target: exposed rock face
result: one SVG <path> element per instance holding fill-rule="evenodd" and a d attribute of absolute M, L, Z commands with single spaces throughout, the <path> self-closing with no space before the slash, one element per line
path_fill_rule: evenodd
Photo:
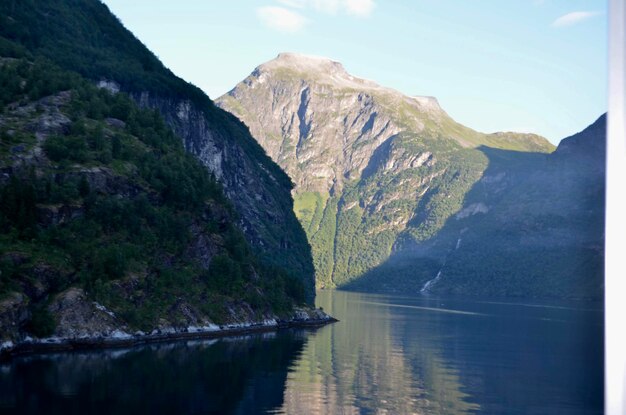
<path fill-rule="evenodd" d="M 225 193 L 232 202 L 240 216 L 241 227 L 250 242 L 260 249 L 261 256 L 276 264 L 286 267 L 304 281 L 310 299 L 314 298 L 314 277 L 306 237 L 292 210 L 293 203 L 290 192 L 292 184 L 288 177 L 274 165 L 253 140 L 245 126 L 229 114 L 217 108 L 202 109 L 190 101 L 159 97 L 154 94 L 145 92 L 130 94 L 140 106 L 158 110 L 176 134 L 180 136 L 187 151 L 197 156 L 224 186 Z"/>
<path fill-rule="evenodd" d="M 245 122 L 270 156 L 282 166 L 297 185 L 297 192 L 341 190 L 344 182 L 359 178 L 370 161 L 375 150 L 388 140 L 393 139 L 401 132 L 422 133 L 440 132 L 447 127 L 455 127 L 458 131 L 450 132 L 446 137 L 465 147 L 475 146 L 487 141 L 502 142 L 509 140 L 511 134 L 501 133 L 489 136 L 478 133 L 453 122 L 433 97 L 410 97 L 392 89 L 380 86 L 373 82 L 355 77 L 346 72 L 340 63 L 324 58 L 285 53 L 255 69 L 253 73 L 226 95 L 217 100 L 217 104 L 232 112 Z M 419 167 L 427 158 L 433 157 L 431 153 L 422 154 L 411 152 L 405 161 L 400 153 L 388 158 L 387 170 Z M 528 135 L 511 141 L 522 149 L 550 150 L 551 146 L 542 137 Z M 404 164 L 393 165 L 400 159 Z"/>
<path fill-rule="evenodd" d="M 0 342 L 2 342 L 17 338 L 20 332 L 21 326 L 30 316 L 28 308 L 28 298 L 24 295 L 20 293 L 13 293 L 11 295 L 1 301 L 0 302 L 0 327 L 2 330 L 2 336 L 0 336 Z"/>
<path fill-rule="evenodd" d="M 128 331 L 128 328 L 120 320 L 116 318 L 115 314 L 109 311 L 103 306 L 88 299 L 86 294 L 82 289 L 74 287 L 67 290 L 57 295 L 48 307 L 49 312 L 56 317 L 57 325 L 55 332 L 55 336 L 68 338 L 75 338 L 112 335 L 117 332 Z"/>
<path fill-rule="evenodd" d="M 277 58 L 256 68 L 252 74 L 215 102 L 240 118 L 267 152 L 289 175 L 295 183 L 295 209 L 312 245 L 318 287 L 343 285 L 385 260 L 391 252 L 410 242 L 424 241 L 436 233 L 450 216 L 461 208 L 464 195 L 481 177 L 489 162 L 478 146 L 484 146 L 523 151 L 550 152 L 554 147 L 543 138 L 535 135 L 510 133 L 482 134 L 454 122 L 432 97 L 411 97 L 348 74 L 340 63 L 328 59 L 292 54 L 280 54 Z M 476 205 L 475 213 L 486 211 L 488 206 Z"/>

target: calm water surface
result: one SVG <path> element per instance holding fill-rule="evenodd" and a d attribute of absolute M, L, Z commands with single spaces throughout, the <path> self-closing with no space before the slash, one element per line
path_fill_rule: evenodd
<path fill-rule="evenodd" d="M 0 365 L 0 413 L 45 413 L 50 414 L 97 413 L 321 414 L 602 414 L 603 375 L 602 310 L 599 304 L 579 303 L 548 304 L 390 296 L 324 291 L 318 293 L 317 304 L 342 321 L 315 331 L 293 330 L 229 339 L 172 343 L 109 351 L 52 354 L 19 358 Z"/>

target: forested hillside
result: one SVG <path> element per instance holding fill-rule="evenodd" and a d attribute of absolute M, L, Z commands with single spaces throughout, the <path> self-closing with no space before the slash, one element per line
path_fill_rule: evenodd
<path fill-rule="evenodd" d="M 277 323 L 277 319 L 309 318 L 300 306 L 313 301 L 313 277 L 309 246 L 292 209 L 291 181 L 267 156 L 237 119 L 216 107 L 200 90 L 171 74 L 99 1 L 91 0 L 0 1 L 0 329 L 1 350 L 27 339 L 49 337 L 64 339 L 126 336 L 194 330 L 214 330 L 219 325 Z"/>
<path fill-rule="evenodd" d="M 314 279 L 310 251 L 305 234 L 293 213 L 292 184 L 288 176 L 268 157 L 239 120 L 228 113 L 214 106 L 213 102 L 199 89 L 174 75 L 98 0 L 8 0 L 0 2 L 0 55 L 7 57 L 27 56 L 31 59 L 42 57 L 112 91 L 119 90 L 128 94 L 140 107 L 157 110 L 188 152 L 196 156 L 222 185 L 237 214 L 238 225 L 249 243 L 253 245 L 264 263 L 281 267 L 303 282 L 309 302 L 314 298 Z"/>

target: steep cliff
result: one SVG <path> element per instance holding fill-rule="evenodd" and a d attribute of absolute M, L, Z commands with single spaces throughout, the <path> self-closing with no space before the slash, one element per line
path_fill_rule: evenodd
<path fill-rule="evenodd" d="M 264 262 L 282 267 L 303 281 L 310 301 L 314 295 L 313 267 L 306 236 L 293 213 L 290 180 L 271 160 L 251 136 L 247 128 L 234 117 L 213 105 L 212 101 L 199 89 L 175 76 L 109 12 L 108 8 L 97 0 L 26 0 L 18 2 L 1 2 L 0 7 L 0 50 L 4 56 L 16 56 L 45 57 L 63 68 L 76 72 L 110 90 L 126 92 L 143 107 L 158 110 L 166 122 L 183 142 L 186 149 L 199 158 L 223 186 L 226 194 L 236 210 L 240 227 L 248 240 L 256 249 Z"/>
<path fill-rule="evenodd" d="M 526 153 L 535 153 L 530 158 L 544 157 L 555 148 L 542 137 L 530 134 L 505 133 L 483 134 L 454 122 L 432 97 L 411 97 L 349 74 L 339 63 L 328 59 L 286 53 L 258 67 L 231 91 L 217 100 L 218 105 L 232 112 L 246 124 L 270 156 L 288 173 L 295 183 L 295 209 L 312 245 L 318 287 L 344 286 L 385 261 L 392 252 L 424 243 L 437 235 L 449 220 L 462 209 L 467 193 L 480 181 L 492 162 L 482 147 L 521 153 L 520 161 L 527 159 Z M 477 203 L 468 214 L 485 212 L 489 207 Z M 426 277 L 432 271 L 429 267 L 423 271 Z M 432 265 L 436 268 L 437 258 Z"/>

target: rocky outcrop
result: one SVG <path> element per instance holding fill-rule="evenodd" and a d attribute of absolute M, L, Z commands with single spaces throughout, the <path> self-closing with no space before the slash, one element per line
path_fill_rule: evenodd
<path fill-rule="evenodd" d="M 104 306 L 89 300 L 85 292 L 79 288 L 73 287 L 57 295 L 48 307 L 48 311 L 53 315 L 57 322 L 55 331 L 52 336 L 63 338 L 82 338 L 100 336 L 114 336 L 129 331 L 123 322 L 118 319 L 113 312 L 107 310 Z"/>
<path fill-rule="evenodd" d="M 296 327 L 318 327 L 338 321 L 320 309 L 310 308 L 297 308 L 287 316 L 266 315 L 262 319 L 249 317 L 254 313 L 239 306 L 232 309 L 233 315 L 229 322 L 217 325 L 206 319 L 200 321 L 193 319 L 175 324 L 165 320 L 150 333 L 139 331 L 131 332 L 115 314 L 100 304 L 89 301 L 85 293 L 80 289 L 72 288 L 58 295 L 48 308 L 58 321 L 57 327 L 52 336 L 43 338 L 20 335 L 10 336 L 8 331 L 20 321 L 20 298 L 5 299 L 0 305 L 0 328 L 3 334 L 0 338 L 0 360 L 23 354 L 52 351 L 126 347 L 148 343 L 233 336 L 249 333 L 271 331 Z M 12 314 L 6 312 L 8 307 L 14 309 Z M 9 317 L 15 317 L 14 321 L 4 321 Z"/>
<path fill-rule="evenodd" d="M 162 319 L 150 334 L 139 331 L 133 332 L 115 313 L 99 303 L 90 300 L 86 293 L 80 288 L 73 287 L 55 296 L 47 308 L 57 323 L 55 330 L 50 338 L 67 340 L 103 338 L 120 339 L 139 338 L 148 334 L 154 336 L 166 334 L 185 333 L 218 332 L 222 330 L 259 326 L 272 327 L 282 324 L 302 322 L 311 324 L 335 321 L 320 309 L 308 308 L 296 308 L 291 315 L 282 318 L 270 313 L 259 317 L 251 307 L 244 303 L 233 303 L 229 308 L 229 316 L 226 322 L 217 325 L 192 306 L 182 301 L 178 303 L 172 313 L 172 319 Z M 13 302 L 5 300 L 6 306 L 18 310 L 20 302 L 16 295 Z"/>

